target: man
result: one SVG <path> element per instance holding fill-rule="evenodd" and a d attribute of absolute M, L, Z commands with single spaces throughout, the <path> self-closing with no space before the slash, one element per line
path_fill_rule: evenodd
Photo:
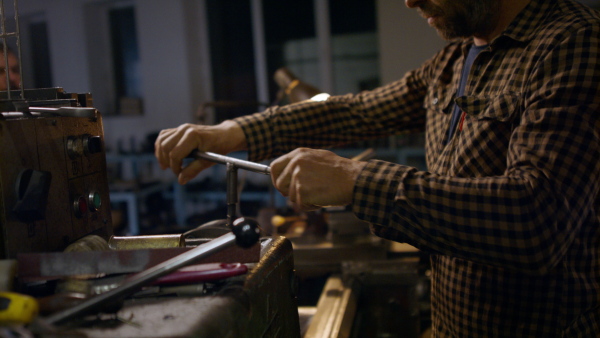
<path fill-rule="evenodd" d="M 20 85 L 21 79 L 19 65 L 18 60 L 15 54 L 12 50 L 8 49 L 8 78 L 10 89 L 13 90 L 20 89 Z M 4 56 L 4 50 L 0 45 L 0 91 L 5 91 L 8 89 L 6 76 L 7 76 L 6 66 L 6 62 Z"/>
<path fill-rule="evenodd" d="M 571 0 L 405 0 L 407 7 L 416 8 L 450 43 L 434 57 L 398 81 L 358 95 L 333 96 L 324 102 L 301 102 L 211 126 L 186 125 L 162 131 L 156 143 L 156 155 L 162 167 L 174 170 L 182 184 L 211 164 L 198 160 L 182 168 L 182 159 L 194 149 L 224 153 L 248 148 L 250 160 L 260 160 L 282 155 L 271 164 L 273 184 L 292 201 L 308 209 L 321 206 L 350 204 L 356 216 L 372 224 L 372 232 L 382 237 L 411 244 L 431 254 L 433 336 L 488 337 L 600 337 L 600 163 L 600 18 L 597 12 Z M 425 130 L 428 171 L 376 160 L 365 163 L 344 159 L 324 150 L 297 147 L 322 147 L 397 133 Z"/>

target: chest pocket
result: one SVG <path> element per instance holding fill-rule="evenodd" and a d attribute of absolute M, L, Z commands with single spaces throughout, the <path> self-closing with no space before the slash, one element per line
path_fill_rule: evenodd
<path fill-rule="evenodd" d="M 457 98 L 456 102 L 459 107 L 463 111 L 469 116 L 478 120 L 483 121 L 487 120 L 491 121 L 508 122 L 514 121 L 518 114 L 521 95 L 515 92 L 510 92 L 492 96 L 465 96 Z"/>
<path fill-rule="evenodd" d="M 429 111 L 433 111 L 441 113 L 450 113 L 450 106 L 453 101 L 454 92 L 450 91 L 450 86 L 440 86 L 429 91 L 425 97 L 424 102 L 424 108 Z"/>

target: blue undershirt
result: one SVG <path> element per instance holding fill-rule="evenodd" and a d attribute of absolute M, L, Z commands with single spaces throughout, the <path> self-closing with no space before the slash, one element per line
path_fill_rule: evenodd
<path fill-rule="evenodd" d="M 468 76 L 475 59 L 479 53 L 488 47 L 488 45 L 478 46 L 472 45 L 470 49 L 466 58 L 464 66 L 462 72 L 461 79 L 457 93 L 457 97 L 463 96 L 468 79 Z M 450 125 L 448 131 L 446 141 L 446 145 L 451 140 L 456 130 L 458 122 L 462 113 L 461 110 L 455 102 L 453 108 L 453 113 Z"/>

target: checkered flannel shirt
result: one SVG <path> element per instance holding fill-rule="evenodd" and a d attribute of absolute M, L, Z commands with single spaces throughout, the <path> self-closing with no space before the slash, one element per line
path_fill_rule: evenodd
<path fill-rule="evenodd" d="M 515 19 L 510 26 L 477 57 L 472 67 L 464 97 L 455 97 L 465 56 L 472 40 L 452 42 L 430 60 L 398 81 L 374 90 L 352 95 L 332 97 L 323 103 L 307 102 L 271 108 L 264 112 L 237 119 L 248 139 L 250 160 L 261 160 L 281 155 L 299 146 L 323 147 L 404 132 L 425 131 L 427 171 L 377 160 L 370 160 L 355 184 L 352 207 L 358 217 L 372 224 L 372 231 L 380 237 L 411 244 L 432 254 L 432 303 L 434 336 L 485 337 L 600 337 L 600 103 L 600 19 L 598 13 L 571 0 L 533 0 Z M 465 114 L 451 140 L 445 142 L 454 101 Z"/>

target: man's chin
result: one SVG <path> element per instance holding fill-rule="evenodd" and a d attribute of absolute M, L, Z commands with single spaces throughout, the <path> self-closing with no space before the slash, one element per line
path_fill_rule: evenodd
<path fill-rule="evenodd" d="M 443 39 L 447 41 L 452 41 L 457 39 L 461 39 L 470 37 L 470 35 L 462 34 L 460 34 L 454 31 L 444 27 L 440 27 L 434 26 L 435 29 L 439 36 Z"/>

